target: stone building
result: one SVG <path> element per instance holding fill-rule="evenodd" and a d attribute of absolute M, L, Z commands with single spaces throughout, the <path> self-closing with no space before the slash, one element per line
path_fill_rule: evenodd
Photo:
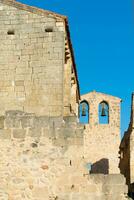
<path fill-rule="evenodd" d="M 0 38 L 1 42 L 0 47 L 0 101 L 2 106 L 0 108 L 0 200 L 95 200 L 123 200 L 127 199 L 127 191 L 126 180 L 119 172 L 119 161 L 118 156 L 120 129 L 120 105 L 121 99 L 108 95 L 94 91 L 80 97 L 79 85 L 73 50 L 71 42 L 67 17 L 59 15 L 55 13 L 28 6 L 12 0 L 0 0 Z"/>
<path fill-rule="evenodd" d="M 3 115 L 6 110 L 20 110 L 26 112 L 33 112 L 38 115 L 57 116 L 69 115 L 71 113 L 76 113 L 78 101 L 80 97 L 79 88 L 75 64 L 68 26 L 67 18 L 63 16 L 54 13 L 24 5 L 15 1 L 10 1 L 6 0 L 4 1 L 0 1 L 0 13 L 1 18 L 0 25 L 0 38 L 1 42 L 0 49 L 1 54 L 0 57 L 0 72 L 1 76 L 0 87 L 0 94 L 2 106 L 0 110 Z"/>
<path fill-rule="evenodd" d="M 125 133 L 123 138 L 122 139 L 120 146 L 120 163 L 119 165 L 121 172 L 125 177 L 126 178 L 127 184 L 129 187 L 129 191 L 131 196 L 134 198 L 134 148 L 133 150 L 134 146 L 134 94 L 132 94 L 132 101 L 131 114 L 130 123 L 128 129 Z"/>
<path fill-rule="evenodd" d="M 95 171 L 101 172 L 101 171 L 107 174 L 110 173 L 110 174 L 114 174 L 119 173 L 118 162 L 119 164 L 119 158 L 118 151 L 120 143 L 120 107 L 121 99 L 108 95 L 101 93 L 99 93 L 94 91 L 87 94 L 86 94 L 81 97 L 82 101 L 86 101 L 88 103 L 89 107 L 89 122 L 86 126 L 86 128 L 84 132 L 85 134 L 84 149 L 85 147 L 85 154 L 90 162 L 94 165 Z M 107 113 L 103 114 L 107 116 L 101 116 L 102 114 L 100 106 L 102 103 L 107 104 L 108 108 Z M 108 121 L 100 121 L 106 118 L 107 118 L 108 117 Z"/>

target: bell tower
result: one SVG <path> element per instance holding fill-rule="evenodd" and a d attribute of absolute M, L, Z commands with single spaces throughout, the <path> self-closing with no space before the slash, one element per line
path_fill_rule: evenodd
<path fill-rule="evenodd" d="M 80 106 L 82 107 L 79 112 L 80 112 L 79 117 L 80 115 L 80 123 L 86 124 L 85 125 L 85 139 L 84 143 L 85 147 L 85 153 L 88 163 L 92 163 L 92 166 L 94 166 L 95 172 L 101 173 L 101 171 L 96 171 L 101 168 L 103 168 L 102 173 L 106 174 L 109 173 L 117 173 L 118 171 L 118 167 L 119 159 L 118 150 L 120 142 L 120 106 L 121 100 L 120 98 L 105 94 L 94 91 L 89 93 L 82 96 L 81 98 L 82 100 Z M 89 109 L 88 110 L 81 106 L 84 101 L 87 104 Z M 83 120 L 87 118 L 89 119 L 87 120 Z"/>

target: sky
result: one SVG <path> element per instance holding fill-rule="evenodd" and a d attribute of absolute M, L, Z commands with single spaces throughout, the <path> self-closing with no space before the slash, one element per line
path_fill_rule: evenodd
<path fill-rule="evenodd" d="M 72 41 L 75 54 L 75 58 L 76 62 L 79 80 L 81 94 L 84 94 L 94 90 L 115 96 L 120 97 L 123 101 L 121 106 L 122 110 L 121 117 L 121 131 L 122 135 L 127 128 L 130 121 L 131 99 L 131 95 L 134 90 L 134 17 L 133 0 L 19 0 L 20 2 L 39 7 L 48 10 L 52 11 L 68 16 Z"/>

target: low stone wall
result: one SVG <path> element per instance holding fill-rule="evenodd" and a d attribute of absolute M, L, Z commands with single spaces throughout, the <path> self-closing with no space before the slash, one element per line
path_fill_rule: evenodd
<path fill-rule="evenodd" d="M 10 111 L 4 116 L 0 117 L 0 200 L 77 200 L 125 200 L 126 198 L 127 189 L 125 185 L 125 180 L 122 175 L 111 175 L 89 174 L 86 162 L 84 156 L 83 129 L 82 125 L 77 124 L 76 119 L 72 117 L 60 118 L 55 118 L 37 117 L 34 115 L 16 111 Z"/>

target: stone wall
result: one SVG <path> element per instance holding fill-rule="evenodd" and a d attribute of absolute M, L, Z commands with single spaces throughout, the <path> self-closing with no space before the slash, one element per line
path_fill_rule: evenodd
<path fill-rule="evenodd" d="M 68 59 L 66 65 L 65 63 L 64 72 L 64 116 L 67 116 L 74 115 L 78 116 L 78 109 L 79 99 L 78 88 L 75 73 L 74 75 L 74 71 L 72 65 L 73 65 L 72 63 L 72 59 L 70 59 L 72 58 Z"/>
<path fill-rule="evenodd" d="M 3 200 L 67 200 L 92 200 L 126 200 L 127 187 L 125 185 L 125 179 L 120 175 L 103 175 L 89 174 L 86 161 L 84 157 L 84 144 L 83 125 L 77 124 L 76 119 L 73 117 L 60 118 L 38 117 L 34 115 L 18 111 L 10 111 L 5 113 L 6 115 L 0 117 L 0 172 L 0 199 Z"/>
<path fill-rule="evenodd" d="M 123 138 L 122 139 L 120 146 L 120 169 L 122 174 L 126 177 L 127 183 L 128 184 L 130 193 L 133 193 L 131 194 L 134 198 L 134 94 L 132 94 L 132 99 L 131 114 L 130 123 L 128 129 L 125 133 Z"/>
<path fill-rule="evenodd" d="M 0 109 L 1 116 L 7 110 L 21 110 L 27 112 L 32 112 L 38 115 L 54 116 L 58 116 L 62 115 L 63 109 L 63 80 L 64 60 L 65 38 L 65 25 L 63 19 L 55 16 L 50 13 L 41 11 L 41 12 L 34 8 L 30 7 L 26 11 L 24 5 L 6 0 L 0 0 L 0 41 L 1 39 L 0 51 L 0 101 L 2 105 Z"/>
<path fill-rule="evenodd" d="M 74 59 L 67 26 L 64 18 L 56 14 L 31 7 L 9 0 L 0 0 L 0 38 L 1 42 L 0 49 L 0 101 L 2 106 L 0 108 L 0 200 L 85 200 L 90 199 L 101 200 L 126 200 L 127 189 L 123 175 L 110 173 L 118 173 L 117 147 L 119 140 L 119 135 L 120 99 L 102 94 L 92 93 L 83 97 L 92 102 L 91 123 L 85 127 L 77 122 L 77 118 L 72 116 L 78 116 L 79 93 L 78 82 Z M 99 125 L 97 119 L 97 104 L 103 97 L 109 102 L 110 108 L 110 123 L 107 127 Z M 90 165 L 91 161 L 93 167 L 97 164 L 97 172 L 102 174 L 91 174 Z M 106 167 L 107 173 L 100 171 Z M 109 173 L 111 175 L 103 175 Z"/>
<path fill-rule="evenodd" d="M 84 148 L 85 156 L 89 163 L 90 163 L 94 166 L 93 167 L 97 173 L 101 172 L 105 174 L 114 173 L 119 173 L 119 167 L 118 169 L 119 161 L 119 156 L 118 151 L 119 153 L 120 135 L 120 105 L 121 99 L 108 95 L 102 93 L 94 92 L 96 91 L 88 93 L 82 96 L 82 101 L 85 100 L 88 102 L 89 106 L 89 123 L 85 125 L 84 138 Z M 103 101 L 104 101 L 108 103 L 109 107 L 109 123 L 107 124 L 100 124 L 99 121 L 99 104 Z M 99 167 L 99 172 L 98 170 Z"/>
<path fill-rule="evenodd" d="M 121 174 L 123 174 L 125 176 L 127 184 L 130 186 L 130 131 L 131 133 L 130 129 L 126 132 L 125 133 L 120 145 L 120 152 L 119 150 L 120 156 L 120 161 L 119 166 Z"/>
<path fill-rule="evenodd" d="M 130 144 L 130 183 L 133 184 L 134 184 L 134 92 L 132 95 L 132 107 L 131 116 L 130 129 L 128 130 L 130 135 L 130 142 L 129 140 Z M 133 193 L 134 191 L 134 185 L 133 187 Z"/>

